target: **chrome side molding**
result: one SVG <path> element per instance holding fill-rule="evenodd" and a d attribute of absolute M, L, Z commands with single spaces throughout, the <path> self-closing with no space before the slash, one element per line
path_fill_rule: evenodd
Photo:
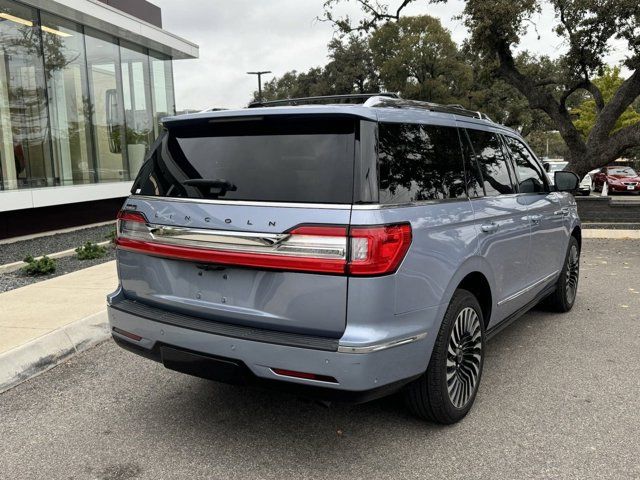
<path fill-rule="evenodd" d="M 553 277 L 557 276 L 560 271 L 561 270 L 557 270 L 532 284 L 517 292 L 497 302 L 497 305 L 500 306 L 506 303 L 515 299 L 547 281 L 551 280 Z"/>

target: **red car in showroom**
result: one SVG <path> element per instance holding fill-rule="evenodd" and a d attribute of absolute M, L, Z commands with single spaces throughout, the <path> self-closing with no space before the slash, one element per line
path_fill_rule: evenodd
<path fill-rule="evenodd" d="M 630 167 L 626 166 L 611 166 L 602 168 L 599 172 L 594 175 L 594 189 L 601 192 L 605 181 L 607 184 L 608 192 L 627 192 L 629 193 L 640 192 L 640 177 L 636 171 Z"/>

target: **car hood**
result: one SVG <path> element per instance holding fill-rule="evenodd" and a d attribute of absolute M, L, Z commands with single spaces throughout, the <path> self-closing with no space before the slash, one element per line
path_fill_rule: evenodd
<path fill-rule="evenodd" d="M 608 180 L 622 181 L 625 182 L 640 182 L 640 176 L 633 176 L 613 175 L 606 175 Z"/>

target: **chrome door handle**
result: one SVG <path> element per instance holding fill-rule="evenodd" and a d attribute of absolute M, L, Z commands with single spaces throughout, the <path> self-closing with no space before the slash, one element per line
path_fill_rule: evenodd
<path fill-rule="evenodd" d="M 482 232 L 487 233 L 493 233 L 497 231 L 499 227 L 499 226 L 496 222 L 492 222 L 489 224 L 482 224 L 481 227 Z"/>
<path fill-rule="evenodd" d="M 529 215 L 529 219 L 533 224 L 537 224 L 542 220 L 543 216 L 539 214 Z"/>
<path fill-rule="evenodd" d="M 554 210 L 554 215 L 560 215 L 565 216 L 569 214 L 570 213 L 570 209 L 568 207 L 564 207 L 559 210 L 555 211 Z"/>

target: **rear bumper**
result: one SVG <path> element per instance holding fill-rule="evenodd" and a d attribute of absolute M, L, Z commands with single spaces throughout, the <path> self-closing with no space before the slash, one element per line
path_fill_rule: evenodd
<path fill-rule="evenodd" d="M 610 184 L 609 187 L 608 187 L 610 191 L 619 192 L 640 192 L 640 184 L 634 185 L 632 189 L 628 188 L 628 186 L 624 185 L 616 185 Z"/>
<path fill-rule="evenodd" d="M 329 349 L 324 345 L 316 346 L 313 341 L 307 346 L 295 346 L 276 343 L 269 339 L 260 341 L 207 332 L 144 317 L 109 305 L 108 315 L 113 337 L 119 345 L 140 355 L 163 363 L 166 367 L 186 373 L 229 383 L 255 384 L 295 391 L 304 395 L 321 398 L 354 402 L 366 401 L 390 393 L 420 375 L 426 369 L 432 346 L 432 337 L 425 334 L 410 336 L 396 341 L 362 347 L 350 353 L 343 349 L 339 351 L 339 342 L 335 342 L 335 349 Z M 275 373 L 273 369 L 291 370 L 332 377 L 337 381 L 330 382 L 282 376 Z M 141 338 L 133 339 L 121 334 L 118 330 L 131 333 Z"/>

